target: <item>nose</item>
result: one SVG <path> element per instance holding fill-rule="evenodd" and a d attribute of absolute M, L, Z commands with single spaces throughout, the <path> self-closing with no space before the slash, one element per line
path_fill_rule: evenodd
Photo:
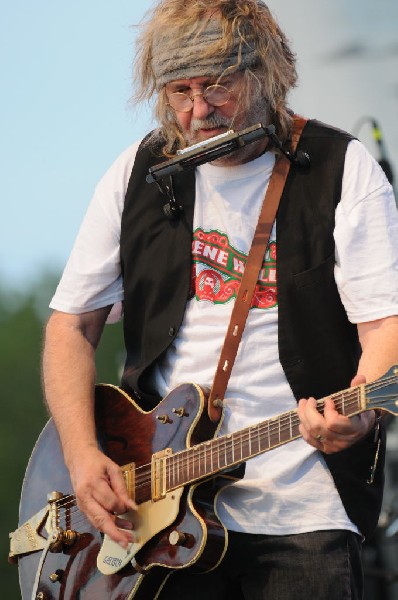
<path fill-rule="evenodd" d="M 207 102 L 203 96 L 203 93 L 197 92 L 192 95 L 192 99 L 193 105 L 192 115 L 194 118 L 201 119 L 205 118 L 215 110 L 215 107 Z"/>

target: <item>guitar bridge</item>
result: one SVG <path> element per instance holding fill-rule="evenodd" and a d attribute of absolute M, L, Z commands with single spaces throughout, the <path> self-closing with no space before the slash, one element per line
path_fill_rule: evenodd
<path fill-rule="evenodd" d="M 172 454 L 172 448 L 167 448 L 155 454 L 152 456 L 151 483 L 152 501 L 156 501 L 160 500 L 166 496 L 166 458 Z"/>
<path fill-rule="evenodd" d="M 72 545 L 76 539 L 77 534 L 69 530 L 65 531 L 59 528 L 60 515 L 59 500 L 63 498 L 63 494 L 59 492 L 52 492 L 48 497 L 48 504 L 44 508 L 34 515 L 13 532 L 9 534 L 10 542 L 9 562 L 16 562 L 18 556 L 37 551 L 44 550 L 51 540 L 50 551 L 59 552 L 64 545 Z M 42 533 L 43 529 L 48 535 L 47 539 Z"/>
<path fill-rule="evenodd" d="M 16 563 L 19 555 L 25 554 L 45 549 L 47 541 L 44 537 L 39 534 L 39 531 L 48 518 L 49 512 L 48 506 L 40 511 L 29 520 L 21 525 L 18 529 L 9 534 L 10 542 L 10 550 L 8 559 L 10 563 Z"/>

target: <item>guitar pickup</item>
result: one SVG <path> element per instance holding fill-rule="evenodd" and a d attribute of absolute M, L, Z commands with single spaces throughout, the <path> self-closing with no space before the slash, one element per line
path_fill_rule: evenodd
<path fill-rule="evenodd" d="M 166 463 L 167 457 L 172 454 L 172 448 L 167 448 L 155 454 L 152 457 L 151 490 L 152 494 L 152 501 L 156 502 L 156 501 L 160 500 L 166 496 L 167 489 L 166 482 Z"/>
<path fill-rule="evenodd" d="M 133 462 L 126 465 L 124 465 L 122 470 L 124 479 L 129 497 L 135 502 L 135 463 Z"/>

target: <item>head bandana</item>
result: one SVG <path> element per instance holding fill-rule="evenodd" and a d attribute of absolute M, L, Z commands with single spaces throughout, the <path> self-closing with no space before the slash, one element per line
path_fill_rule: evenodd
<path fill-rule="evenodd" d="M 222 74 L 226 69 L 235 70 L 241 70 L 253 66 L 256 61 L 256 51 L 244 40 L 239 36 L 238 32 L 235 33 L 234 46 L 229 54 L 221 56 L 204 56 L 204 51 L 221 39 L 223 34 L 219 19 L 214 18 L 207 21 L 206 26 L 199 32 L 183 36 L 181 41 L 176 48 L 176 39 L 180 38 L 173 34 L 172 28 L 166 32 L 158 34 L 153 41 L 153 50 L 152 67 L 156 82 L 156 87 L 158 91 L 167 83 L 176 80 L 202 76 L 216 76 Z"/>

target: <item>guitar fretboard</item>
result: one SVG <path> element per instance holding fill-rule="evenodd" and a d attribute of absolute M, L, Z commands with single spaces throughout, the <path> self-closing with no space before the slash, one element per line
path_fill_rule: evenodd
<path fill-rule="evenodd" d="M 173 454 L 164 458 L 159 479 L 162 491 L 168 492 L 194 482 L 208 478 L 265 452 L 301 437 L 297 410 L 293 410 L 241 430 L 202 443 Z M 394 366 L 385 375 L 372 383 L 356 386 L 331 395 L 336 409 L 341 415 L 352 416 L 368 410 L 376 408 L 397 414 L 398 401 L 397 397 L 398 367 Z M 136 472 L 136 499 L 138 503 L 151 499 L 154 477 L 151 463 L 138 468 Z M 326 398 L 317 401 L 317 408 L 323 415 Z"/>
<path fill-rule="evenodd" d="M 168 491 L 207 477 L 237 465 L 251 458 L 301 437 L 299 430 L 300 421 L 296 409 L 257 424 L 219 438 L 213 439 L 177 453 L 166 459 L 166 486 Z M 343 415 L 351 416 L 361 411 L 361 388 L 352 388 L 331 396 L 337 409 Z M 317 401 L 318 410 L 323 414 L 324 406 L 324 399 Z"/>
<path fill-rule="evenodd" d="M 230 434 L 204 442 L 171 455 L 164 459 L 165 491 L 168 492 L 193 482 L 201 480 L 233 467 L 255 456 L 301 437 L 297 410 L 293 410 Z M 343 415 L 352 416 L 374 408 L 385 410 L 394 415 L 398 415 L 398 367 L 394 366 L 381 378 L 371 383 L 344 390 L 331 396 L 337 410 Z M 152 464 L 148 463 L 135 468 L 135 498 L 138 504 L 152 499 L 153 479 Z M 75 496 L 70 495 L 56 502 L 60 510 L 66 511 L 75 506 Z M 317 407 L 322 415 L 324 411 L 325 398 L 317 401 Z"/>

